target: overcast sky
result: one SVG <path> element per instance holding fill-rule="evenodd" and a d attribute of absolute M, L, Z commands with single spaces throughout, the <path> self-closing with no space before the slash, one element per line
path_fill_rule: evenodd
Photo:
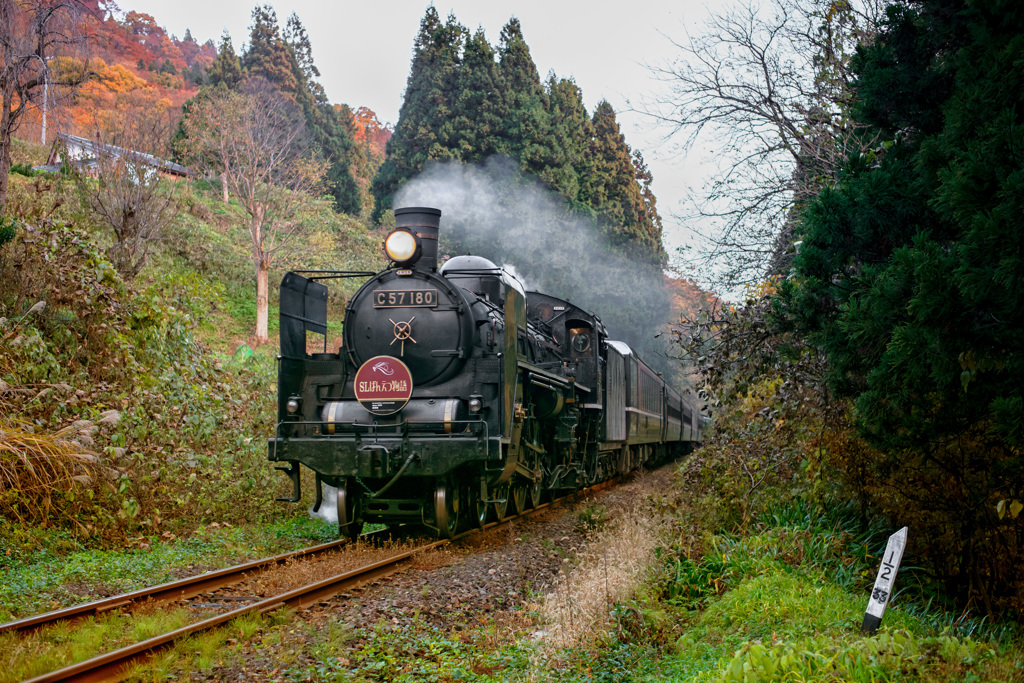
<path fill-rule="evenodd" d="M 667 131 L 653 128 L 649 120 L 627 109 L 665 89 L 644 65 L 666 63 L 676 52 L 667 36 L 682 41 L 687 31 L 697 34 L 706 14 L 705 0 L 665 0 L 612 3 L 591 3 L 563 0 L 520 0 L 506 4 L 464 0 L 432 2 L 443 18 L 452 11 L 460 23 L 470 29 L 483 28 L 491 45 L 498 46 L 501 28 L 513 14 L 520 19 L 524 36 L 542 79 L 552 69 L 560 77 L 573 77 L 581 88 L 589 113 L 602 98 L 613 104 L 628 144 L 641 150 L 654 175 L 654 188 L 665 225 L 664 246 L 674 258 L 676 248 L 693 239 L 672 216 L 679 212 L 689 185 L 701 186 L 700 158 L 682 159 L 663 138 Z M 302 0 L 272 1 L 282 27 L 292 11 L 298 14 L 309 34 L 321 81 L 331 102 L 370 107 L 383 122 L 396 123 L 411 60 L 413 43 L 426 8 L 432 3 L 422 0 L 392 0 L 343 3 Z M 237 52 L 247 40 L 254 0 L 123 0 L 121 7 L 150 14 L 169 32 L 181 39 L 187 27 L 197 41 L 218 40 L 225 29 L 230 33 Z"/>

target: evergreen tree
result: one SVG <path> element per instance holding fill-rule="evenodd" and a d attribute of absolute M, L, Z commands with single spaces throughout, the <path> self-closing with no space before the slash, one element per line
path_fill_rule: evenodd
<path fill-rule="evenodd" d="M 189 28 L 186 28 L 186 31 L 182 42 L 189 42 L 194 43 L 195 41 L 191 33 Z"/>
<path fill-rule="evenodd" d="M 288 98 L 296 100 L 300 84 L 293 67 L 293 56 L 281 33 L 276 13 L 269 4 L 255 7 L 253 11 L 248 49 L 242 60 L 242 65 L 250 78 L 263 78 Z"/>
<path fill-rule="evenodd" d="M 372 217 L 376 221 L 391 205 L 393 195 L 400 185 L 423 169 L 428 160 L 442 160 L 456 157 L 455 152 L 446 146 L 447 125 L 453 116 L 453 97 L 456 87 L 461 48 L 466 31 L 451 14 L 443 24 L 435 8 L 431 5 L 424 14 L 415 43 L 413 59 L 403 101 L 395 131 L 387 145 L 387 157 L 373 180 L 372 191 L 375 201 Z"/>
<path fill-rule="evenodd" d="M 663 250 L 662 243 L 663 223 L 656 206 L 656 198 L 652 189 L 653 175 L 645 163 L 641 150 L 633 150 L 633 161 L 636 177 L 636 181 L 639 186 L 641 195 L 643 199 L 643 212 L 640 218 L 639 224 L 644 235 L 644 239 L 652 251 L 656 250 L 660 252 L 662 262 L 668 259 Z"/>
<path fill-rule="evenodd" d="M 362 206 L 362 200 L 358 186 L 353 175 L 353 168 L 360 164 L 359 157 L 362 151 L 354 144 L 352 114 L 347 106 L 338 109 L 331 105 L 321 84 L 315 80 L 321 74 L 314 63 L 312 49 L 307 32 L 298 16 L 293 13 L 288 19 L 283 38 L 290 58 L 292 74 L 297 84 L 294 96 L 306 119 L 307 130 L 311 133 L 315 147 L 323 158 L 328 168 L 324 180 L 328 192 L 333 198 L 336 211 L 351 214 L 359 214 Z"/>
<path fill-rule="evenodd" d="M 210 84 L 215 86 L 221 84 L 230 89 L 237 88 L 244 76 L 239 59 L 234 50 L 230 36 L 226 30 L 222 34 L 221 42 L 218 51 L 217 56 L 207 69 L 206 74 Z"/>
<path fill-rule="evenodd" d="M 638 179 L 631 151 L 620 131 L 614 111 L 608 101 L 602 100 L 596 108 L 592 120 L 592 135 L 589 152 L 594 171 L 585 178 L 582 186 L 581 199 L 596 210 L 599 220 L 614 246 L 634 251 L 637 256 L 660 263 L 665 257 L 661 243 L 660 218 L 656 226 L 653 215 L 649 215 L 647 202 Z"/>
<path fill-rule="evenodd" d="M 315 79 L 320 78 L 320 73 L 313 60 L 312 47 L 306 30 L 297 14 L 293 12 L 288 18 L 284 33 L 284 40 L 290 51 L 297 69 L 296 77 L 305 87 L 311 91 L 318 102 L 327 102 L 326 95 L 322 87 Z"/>
<path fill-rule="evenodd" d="M 557 163 L 545 101 L 546 95 L 540 81 L 537 69 L 523 36 L 519 20 L 513 17 L 502 29 L 499 50 L 499 73 L 504 85 L 504 94 L 500 115 L 504 122 L 501 138 L 500 151 L 520 160 L 523 169 L 536 176 L 543 177 L 546 170 Z"/>
<path fill-rule="evenodd" d="M 857 397 L 861 426 L 882 445 L 918 447 L 986 418 L 1023 447 L 1024 421 L 1005 421 L 1005 401 L 1020 402 L 1021 388 L 1011 366 L 1023 371 L 1024 351 L 1018 331 L 1024 328 L 1024 233 L 1019 229 L 1024 200 L 1019 188 L 1023 161 L 1015 152 L 1024 113 L 1024 80 L 1007 75 L 1019 74 L 1013 51 L 1024 45 L 1024 33 L 1012 33 L 1024 24 L 1024 12 L 1009 2 L 1004 13 L 978 6 L 959 12 L 960 3 L 937 0 L 892 8 L 884 40 L 862 50 L 856 63 L 859 121 L 888 142 L 876 154 L 853 159 L 836 185 L 822 193 L 805 214 L 798 270 L 803 278 L 801 300 L 832 361 L 832 385 L 841 393 Z"/>
<path fill-rule="evenodd" d="M 200 87 L 207 84 L 207 77 L 206 72 L 203 68 L 201 62 L 197 61 L 192 64 L 191 69 L 187 71 L 189 80 L 193 84 Z"/>
<path fill-rule="evenodd" d="M 1024 301 L 1024 89 L 1019 55 L 1024 54 L 1024 7 L 1010 0 L 928 0 L 890 6 L 887 25 L 877 41 L 858 51 L 855 119 L 865 133 L 886 141 L 873 152 L 852 158 L 837 180 L 808 207 L 799 227 L 802 243 L 795 264 L 798 276 L 788 287 L 795 316 L 827 354 L 832 391 L 854 400 L 857 426 L 882 452 L 870 461 L 883 513 L 915 511 L 933 558 L 942 558 L 939 573 L 967 598 L 973 584 L 992 611 L 990 599 L 1021 584 L 1021 518 L 1014 529 L 998 528 L 997 501 L 1023 500 L 1024 459 Z M 900 486 L 886 486 L 897 475 Z"/>
<path fill-rule="evenodd" d="M 548 117 L 551 137 L 559 143 L 551 163 L 543 172 L 542 177 L 575 205 L 579 205 L 583 181 L 592 174 L 593 166 L 589 154 L 589 144 L 592 133 L 592 125 L 584 105 L 581 89 L 570 79 L 558 79 L 552 71 L 546 83 Z"/>
<path fill-rule="evenodd" d="M 504 122 L 502 118 L 501 103 L 505 98 L 504 82 L 499 73 L 494 50 L 486 39 L 482 28 L 474 33 L 467 36 L 461 62 L 458 71 L 452 109 L 454 116 L 443 128 L 442 138 L 446 147 L 458 158 L 465 162 L 470 163 L 485 159 L 501 150 L 500 136 Z"/>

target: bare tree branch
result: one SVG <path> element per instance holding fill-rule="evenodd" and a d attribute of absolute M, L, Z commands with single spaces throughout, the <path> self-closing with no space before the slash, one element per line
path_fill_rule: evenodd
<path fill-rule="evenodd" d="M 78 31 L 80 17 L 87 7 L 79 0 L 0 0 L 0 213 L 5 208 L 11 159 L 11 139 L 29 108 L 35 106 L 48 88 L 74 89 L 88 78 L 87 60 L 80 62 L 81 68 L 76 71 L 66 70 L 57 77 L 51 77 L 48 60 L 53 57 L 71 56 L 86 43 Z"/>
<path fill-rule="evenodd" d="M 247 81 L 243 93 L 224 90 L 211 95 L 197 105 L 184 121 L 187 138 L 183 146 L 186 154 L 197 166 L 225 179 L 229 189 L 249 215 L 248 227 L 253 263 L 257 280 L 257 314 L 255 344 L 268 343 L 268 272 L 276 256 L 302 228 L 300 209 L 320 187 L 324 173 L 323 164 L 314 159 L 302 116 L 295 106 L 263 79 Z"/>
<path fill-rule="evenodd" d="M 84 202 L 105 226 L 112 228 L 116 242 L 107 250 L 109 260 L 126 279 L 133 279 L 146 263 L 152 245 L 162 238 L 164 229 L 176 212 L 178 201 L 175 183 L 165 178 L 144 156 L 151 154 L 163 157 L 167 153 L 165 141 L 170 137 L 172 119 L 149 99 L 136 97 L 129 94 L 118 99 L 112 120 L 106 121 L 108 131 L 116 125 L 114 140 L 121 148 L 97 146 L 98 153 L 95 180 L 80 172 L 76 177 L 76 183 Z"/>
<path fill-rule="evenodd" d="M 700 254 L 700 265 L 718 271 L 717 284 L 727 290 L 756 281 L 783 267 L 778 254 L 794 208 L 827 184 L 849 152 L 873 146 L 871 140 L 864 140 L 847 116 L 852 75 L 848 64 L 858 42 L 869 41 L 876 32 L 884 4 L 879 0 L 770 0 L 766 6 L 736 5 L 710 17 L 702 34 L 673 42 L 681 55 L 670 64 L 648 67 L 668 85 L 668 92 L 642 110 L 663 123 L 687 151 L 703 145 L 712 148 L 721 165 L 684 216 L 676 216 L 707 245 Z"/>

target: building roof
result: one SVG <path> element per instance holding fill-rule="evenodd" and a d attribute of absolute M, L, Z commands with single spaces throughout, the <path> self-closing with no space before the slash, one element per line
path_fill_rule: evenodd
<path fill-rule="evenodd" d="M 62 143 L 70 153 L 74 149 L 79 149 L 89 154 L 94 159 L 104 156 L 109 156 L 117 158 L 124 156 L 167 173 L 184 177 L 191 177 L 196 174 L 190 169 L 182 165 L 148 154 L 65 133 L 58 133 L 50 156 L 49 163 L 55 163 L 59 148 Z"/>

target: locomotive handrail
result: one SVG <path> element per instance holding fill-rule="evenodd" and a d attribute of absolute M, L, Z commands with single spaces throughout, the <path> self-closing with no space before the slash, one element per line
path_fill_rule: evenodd
<path fill-rule="evenodd" d="M 531 373 L 531 375 L 536 375 L 554 384 L 563 389 L 569 389 L 571 385 L 566 379 L 541 368 L 534 364 L 525 361 L 519 360 L 518 367 Z"/>
<path fill-rule="evenodd" d="M 317 325 L 323 325 L 319 320 L 312 319 L 302 316 L 296 315 L 292 313 L 285 311 L 280 311 L 279 315 L 282 317 L 286 317 L 291 319 L 298 320 L 305 323 L 309 323 Z"/>
<path fill-rule="evenodd" d="M 299 274 L 309 274 L 320 275 L 323 277 L 317 277 L 309 278 L 310 280 L 327 279 L 339 279 L 353 277 L 372 277 L 378 274 L 376 272 L 368 271 L 346 271 L 324 270 L 293 270 L 288 272 Z"/>

